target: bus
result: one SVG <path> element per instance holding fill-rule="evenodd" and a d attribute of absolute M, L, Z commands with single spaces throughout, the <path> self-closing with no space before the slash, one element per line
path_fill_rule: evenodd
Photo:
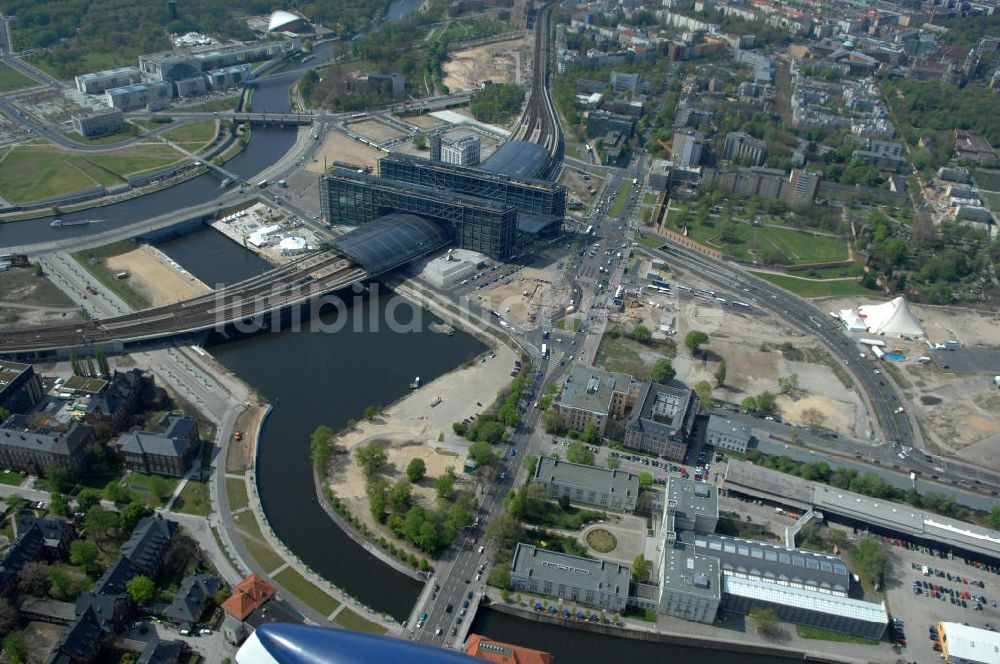
<path fill-rule="evenodd" d="M 547 344 L 543 343 L 541 349 L 543 359 L 547 359 L 549 356 Z"/>
<path fill-rule="evenodd" d="M 594 230 L 594 226 L 589 224 L 585 231 L 585 235 L 592 235 Z"/>

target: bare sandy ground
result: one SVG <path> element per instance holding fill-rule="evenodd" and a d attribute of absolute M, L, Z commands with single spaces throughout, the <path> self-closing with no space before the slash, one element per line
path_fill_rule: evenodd
<path fill-rule="evenodd" d="M 316 160 L 306 164 L 305 169 L 314 172 L 323 173 L 324 162 L 329 168 L 336 160 L 371 167 L 374 171 L 377 167 L 377 161 L 381 153 L 377 150 L 357 142 L 345 135 L 335 131 L 329 131 L 322 145 L 316 154 Z"/>
<path fill-rule="evenodd" d="M 110 270 L 129 272 L 129 284 L 148 298 L 154 307 L 196 297 L 212 290 L 189 272 L 169 263 L 166 256 L 150 245 L 143 245 L 135 250 L 107 259 L 106 263 Z"/>
<path fill-rule="evenodd" d="M 486 288 L 476 293 L 485 305 L 501 314 L 506 320 L 516 323 L 526 323 L 529 315 L 538 316 L 546 306 L 551 307 L 558 303 L 567 301 L 565 289 L 553 286 L 554 273 L 550 270 L 543 270 L 532 268 L 526 268 L 520 272 L 518 277 L 509 283 L 493 288 Z"/>
<path fill-rule="evenodd" d="M 381 143 L 385 141 L 403 136 L 404 132 L 382 122 L 375 120 L 367 120 L 350 124 L 349 129 L 377 143 Z"/>
<path fill-rule="evenodd" d="M 430 115 L 424 114 L 419 115 L 405 116 L 400 116 L 401 120 L 425 129 L 433 129 L 441 126 L 447 124 L 445 121 Z"/>
<path fill-rule="evenodd" d="M 388 454 L 388 463 L 380 474 L 392 482 L 405 477 L 406 466 L 414 458 L 422 458 L 427 466 L 426 476 L 413 490 L 414 502 L 427 507 L 433 506 L 435 494 L 432 482 L 450 467 L 454 468 L 460 482 L 470 481 L 462 471 L 469 442 L 453 433 L 452 424 L 482 412 L 494 402 L 501 389 L 509 384 L 515 355 L 509 347 L 499 346 L 494 349 L 495 358 L 488 352 L 473 362 L 419 388 L 371 421 L 363 421 L 337 439 L 337 446 L 349 453 L 336 455 L 330 477 L 330 485 L 336 495 L 349 503 L 353 513 L 366 521 L 370 527 L 389 537 L 389 531 L 371 518 L 365 487 L 365 480 L 353 458 L 353 449 L 375 440 L 380 441 Z"/>
<path fill-rule="evenodd" d="M 532 48 L 527 39 L 518 39 L 457 51 L 451 54 L 449 59 L 443 66 L 445 74 L 444 83 L 453 92 L 476 89 L 483 81 L 490 80 L 496 84 L 517 82 L 519 65 L 526 62 Z"/>

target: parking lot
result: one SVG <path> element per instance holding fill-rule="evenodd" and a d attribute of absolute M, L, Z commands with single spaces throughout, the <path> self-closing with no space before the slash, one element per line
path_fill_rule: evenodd
<path fill-rule="evenodd" d="M 959 373 L 1000 373 L 1000 350 L 989 348 L 957 348 L 953 350 L 935 350 L 930 353 L 935 361 L 943 370 Z"/>
<path fill-rule="evenodd" d="M 902 656 L 908 661 L 929 662 L 939 660 L 939 654 L 933 650 L 933 642 L 929 637 L 929 627 L 941 621 L 963 623 L 974 627 L 996 629 L 1000 622 L 1000 576 L 996 572 L 967 563 L 959 556 L 951 558 L 937 556 L 922 547 L 909 548 L 898 540 L 889 540 L 886 544 L 890 557 L 891 570 L 886 585 L 888 613 L 903 622 L 906 641 Z M 981 610 L 976 609 L 977 604 L 983 606 Z"/>

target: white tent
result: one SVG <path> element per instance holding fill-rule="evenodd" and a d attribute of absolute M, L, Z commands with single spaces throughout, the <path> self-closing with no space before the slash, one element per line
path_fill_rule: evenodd
<path fill-rule="evenodd" d="M 924 333 L 917 318 L 913 313 L 904 297 L 900 296 L 889 302 L 876 305 L 862 305 L 858 307 L 859 314 L 864 318 L 869 332 L 892 337 L 925 337 Z"/>
<path fill-rule="evenodd" d="M 867 327 L 862 319 L 857 314 L 853 309 L 846 309 L 844 310 L 840 310 L 836 315 L 845 325 L 848 332 L 862 332 L 867 330 Z"/>

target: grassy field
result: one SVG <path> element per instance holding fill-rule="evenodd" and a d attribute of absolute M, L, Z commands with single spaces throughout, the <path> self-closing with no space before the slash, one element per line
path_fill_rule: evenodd
<path fill-rule="evenodd" d="M 0 93 L 39 85 L 37 82 L 5 64 L 0 64 Z"/>
<path fill-rule="evenodd" d="M 847 296 L 862 295 L 877 295 L 878 291 L 869 290 L 856 281 L 850 280 L 818 280 L 818 281 L 762 272 L 754 272 L 752 273 L 794 293 L 803 297 Z"/>
<path fill-rule="evenodd" d="M 216 131 L 216 122 L 213 120 L 203 120 L 185 124 L 169 130 L 160 135 L 165 139 L 179 143 L 192 143 L 201 146 L 209 142 L 215 137 Z M 191 146 L 184 146 L 190 149 Z"/>
<path fill-rule="evenodd" d="M 1000 192 L 1000 170 L 994 170 L 974 169 L 973 174 L 975 182 L 980 189 Z"/>
<path fill-rule="evenodd" d="M 626 178 L 622 181 L 617 194 L 612 204 L 608 214 L 610 218 L 615 219 L 619 217 L 624 209 L 628 199 L 629 190 L 631 189 L 632 185 L 631 181 Z"/>
<path fill-rule="evenodd" d="M 0 471 L 0 484 L 3 484 L 13 486 L 19 486 L 24 481 L 25 477 L 23 474 L 6 470 Z"/>
<path fill-rule="evenodd" d="M 126 280 L 117 279 L 112 271 L 104 263 L 107 258 L 129 252 L 136 248 L 134 242 L 126 240 L 94 249 L 78 252 L 71 254 L 94 278 L 120 297 L 133 309 L 143 309 L 148 308 L 150 304 L 146 297 L 131 287 Z"/>
<path fill-rule="evenodd" d="M 715 247 L 738 260 L 749 261 L 753 259 L 753 251 L 758 251 L 767 246 L 775 247 L 786 255 L 790 264 L 803 264 L 846 260 L 849 256 L 846 243 L 838 238 L 823 236 L 815 236 L 785 228 L 755 227 L 745 223 L 733 224 L 731 236 L 727 239 L 723 239 L 717 224 L 711 226 L 692 222 L 688 227 L 690 238 L 707 245 Z"/>
<path fill-rule="evenodd" d="M 1000 193 L 996 192 L 989 192 L 980 190 L 980 195 L 992 212 L 1000 212 Z"/>
<path fill-rule="evenodd" d="M 293 568 L 287 568 L 273 577 L 275 581 L 283 586 L 291 593 L 324 616 L 328 616 L 340 606 L 340 602 L 314 585 Z"/>
<path fill-rule="evenodd" d="M 13 268 L 0 273 L 0 301 L 58 307 L 74 307 L 75 303 L 59 289 L 46 277 L 36 277 L 31 269 L 23 268 Z"/>
<path fill-rule="evenodd" d="M 225 111 L 235 110 L 234 109 L 239 99 L 239 95 L 209 100 L 198 104 L 192 105 L 177 109 L 186 112 L 202 112 Z"/>
<path fill-rule="evenodd" d="M 661 237 L 654 235 L 646 235 L 641 237 L 637 235 L 636 240 L 638 243 L 649 248 L 656 249 L 663 245 L 665 241 Z"/>
<path fill-rule="evenodd" d="M 863 273 L 863 264 L 857 261 L 856 263 L 840 266 L 819 267 L 796 271 L 790 273 L 797 276 L 815 279 L 828 279 L 844 277 L 860 277 Z"/>
<path fill-rule="evenodd" d="M 128 476 L 126 481 L 126 485 L 135 495 L 140 497 L 149 506 L 155 508 L 164 506 L 167 500 L 160 500 L 150 488 L 155 478 L 159 478 L 157 482 L 163 486 L 165 492 L 168 488 L 167 501 L 179 483 L 179 479 L 162 476 L 133 473 Z"/>
<path fill-rule="evenodd" d="M 643 204 L 648 205 L 655 205 L 659 197 L 656 193 L 648 193 L 644 195 Z"/>
<path fill-rule="evenodd" d="M 175 502 L 173 508 L 177 512 L 201 516 L 208 516 L 211 507 L 210 503 L 209 488 L 206 482 L 192 480 L 187 483 Z"/>
<path fill-rule="evenodd" d="M 554 323 L 554 327 L 561 330 L 568 330 L 574 333 L 578 331 L 582 326 L 582 322 L 577 318 L 561 318 Z"/>
<path fill-rule="evenodd" d="M 879 645 L 878 641 L 857 636 L 822 629 L 803 625 L 796 625 L 796 631 L 799 637 L 807 639 L 812 639 L 866 645 Z"/>
<path fill-rule="evenodd" d="M 111 152 L 99 154 L 83 154 L 64 151 L 49 145 L 17 145 L 3 154 L 0 166 L 0 196 L 15 204 L 42 199 L 99 185 L 108 186 L 121 183 L 126 176 L 164 167 L 182 160 L 182 155 L 169 146 L 161 144 L 132 146 Z"/>
<path fill-rule="evenodd" d="M 595 359 L 595 364 L 604 367 L 607 371 L 628 373 L 638 380 L 646 380 L 650 378 L 650 370 L 655 360 L 661 357 L 668 358 L 675 356 L 675 350 L 671 344 L 663 344 L 646 346 L 625 336 L 612 337 L 606 333 L 602 340 Z M 651 359 L 648 363 L 641 357 L 645 353 L 655 353 L 657 357 Z"/>
<path fill-rule="evenodd" d="M 232 478 L 227 478 L 226 483 L 227 493 L 231 510 L 237 510 L 248 506 L 249 502 L 244 480 Z"/>
<path fill-rule="evenodd" d="M 242 541 L 252 555 L 262 567 L 270 572 L 282 565 L 284 561 L 266 542 L 261 532 L 260 526 L 253 513 L 248 511 L 235 516 L 234 520 L 238 527 Z"/>
<path fill-rule="evenodd" d="M 379 625 L 364 618 L 350 609 L 344 608 L 333 621 L 346 629 L 373 634 L 382 635 L 386 633 L 385 629 Z"/>

